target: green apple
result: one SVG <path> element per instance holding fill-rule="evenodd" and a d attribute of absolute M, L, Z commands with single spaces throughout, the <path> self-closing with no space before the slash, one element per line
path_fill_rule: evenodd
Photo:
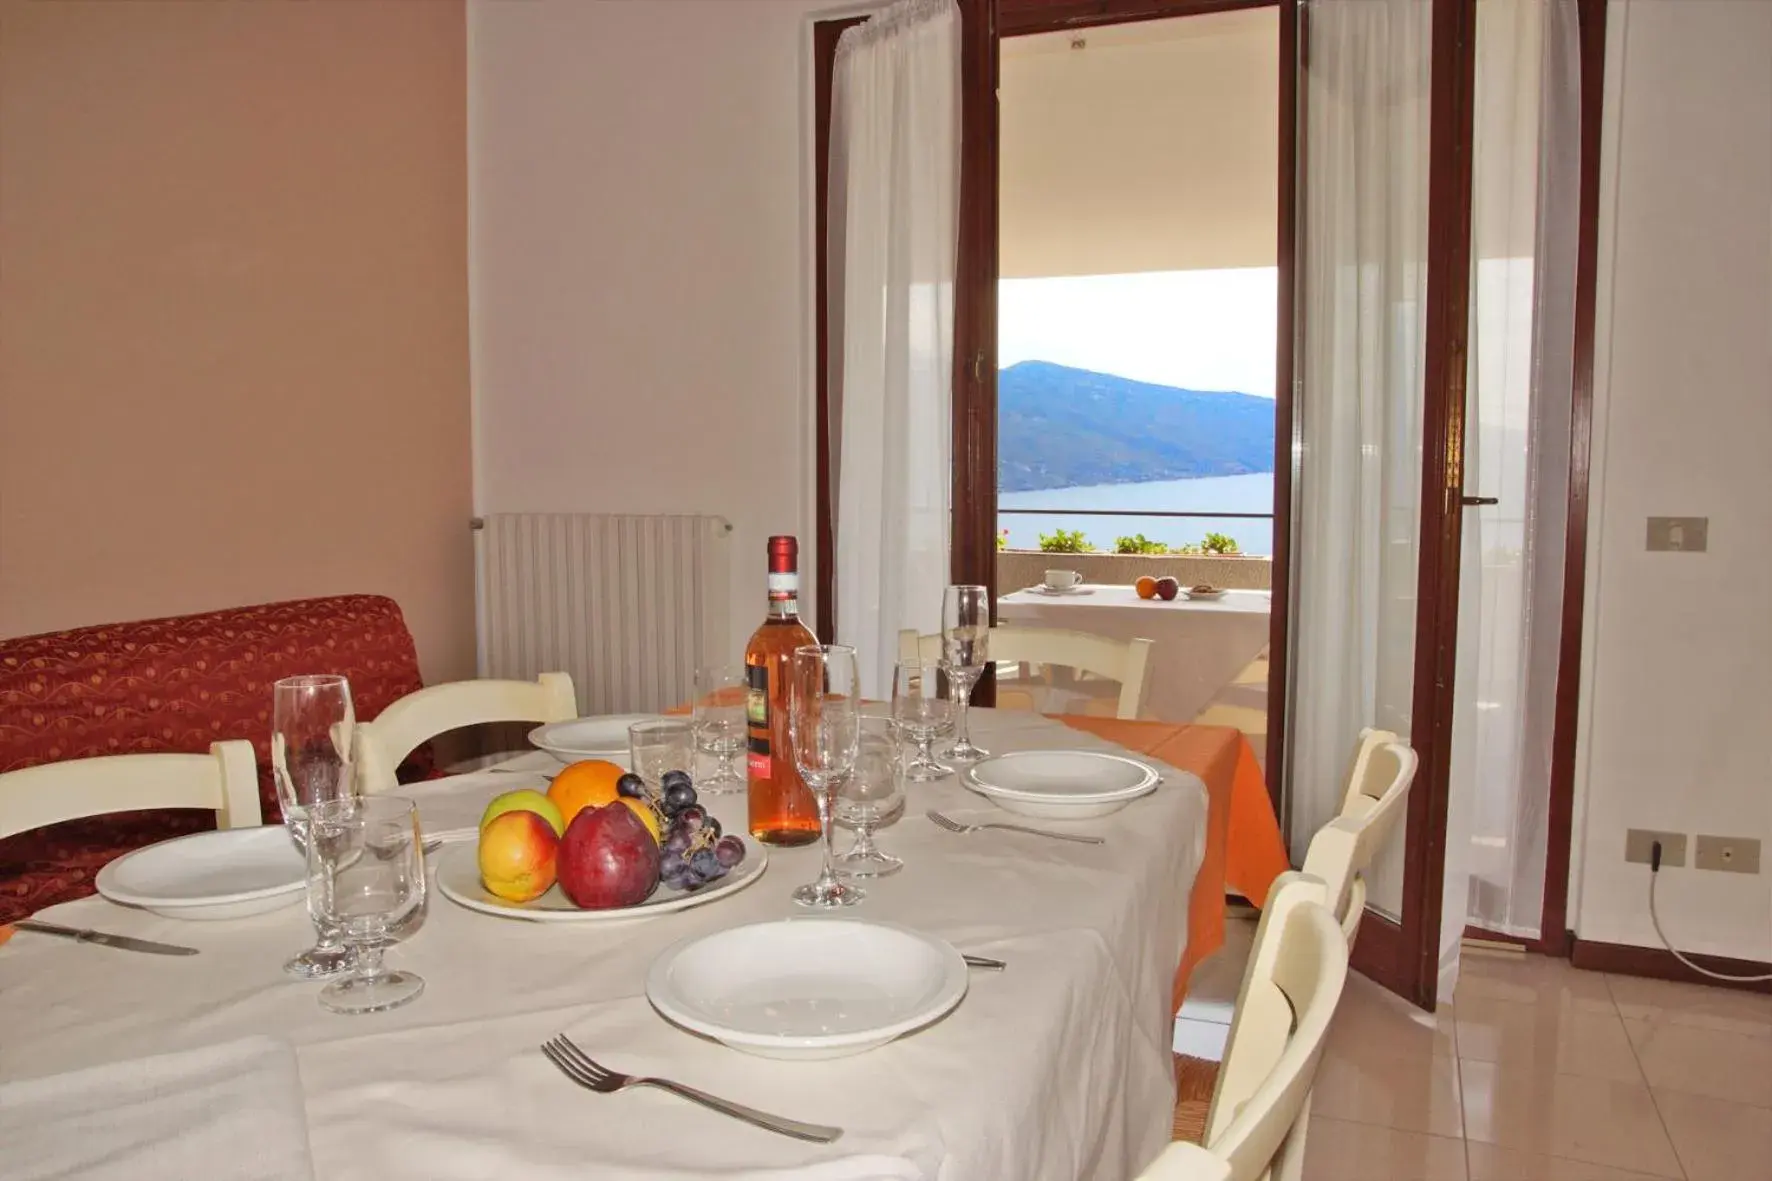
<path fill-rule="evenodd" d="M 534 813 L 546 820 L 557 836 L 562 835 L 566 827 L 564 818 L 558 806 L 546 795 L 534 789 L 522 789 L 501 794 L 491 801 L 483 814 L 479 827 L 482 832 L 498 816 L 515 811 L 525 811 Z"/>

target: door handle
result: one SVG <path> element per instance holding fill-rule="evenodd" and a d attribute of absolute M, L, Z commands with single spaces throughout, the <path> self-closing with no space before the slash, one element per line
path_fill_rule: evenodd
<path fill-rule="evenodd" d="M 1490 506 L 1499 505 L 1498 497 L 1468 496 L 1461 497 L 1462 505 L 1467 507 L 1478 506 Z"/>

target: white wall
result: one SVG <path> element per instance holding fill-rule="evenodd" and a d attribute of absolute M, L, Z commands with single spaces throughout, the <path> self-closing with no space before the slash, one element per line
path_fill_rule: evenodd
<path fill-rule="evenodd" d="M 1772 485 L 1764 458 L 1772 449 L 1772 3 L 1756 0 L 1612 0 L 1604 154 L 1596 389 L 1596 458 L 1580 760 L 1576 930 L 1586 940 L 1657 946 L 1646 910 L 1647 869 L 1622 862 L 1626 827 L 1751 836 L 1764 841 L 1765 871 L 1758 877 L 1664 869 L 1660 889 L 1664 926 L 1683 949 L 1772 961 Z M 1709 552 L 1705 555 L 1644 553 L 1645 518 L 1651 514 L 1709 516 Z"/>
<path fill-rule="evenodd" d="M 810 589 L 813 500 L 808 463 L 811 408 L 810 15 L 839 6 L 817 0 L 525 0 L 475 0 L 469 6 L 470 244 L 478 511 L 716 512 L 734 522 L 730 616 L 739 646 L 764 611 L 765 538 L 780 531 L 801 536 L 803 583 Z"/>

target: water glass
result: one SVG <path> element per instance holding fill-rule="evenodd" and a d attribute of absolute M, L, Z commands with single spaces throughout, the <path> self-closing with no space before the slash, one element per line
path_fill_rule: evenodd
<path fill-rule="evenodd" d="M 814 882 L 796 889 L 792 896 L 798 904 L 829 909 L 851 905 L 865 896 L 859 886 L 839 880 L 834 872 L 832 808 L 835 791 L 854 772 L 860 735 L 860 692 L 855 648 L 841 645 L 815 645 L 795 648 L 788 671 L 789 735 L 797 770 L 818 804 L 824 853 L 822 873 Z"/>
<path fill-rule="evenodd" d="M 738 770 L 737 759 L 746 746 L 748 737 L 747 708 L 748 682 L 743 666 L 703 667 L 696 672 L 692 719 L 696 747 L 716 759 L 713 775 L 696 784 L 699 793 L 705 795 L 728 794 L 743 790 L 747 778 Z"/>
<path fill-rule="evenodd" d="M 989 663 L 990 613 L 990 596 L 986 587 L 977 585 L 952 585 L 944 590 L 942 639 L 944 668 L 948 675 L 955 708 L 956 741 L 941 757 L 951 762 L 972 763 L 989 756 L 989 752 L 969 741 L 968 708 L 972 689 Z"/>
<path fill-rule="evenodd" d="M 414 973 L 386 969 L 382 959 L 392 931 L 425 903 L 426 880 L 416 807 L 411 800 L 392 796 L 344 797 L 313 804 L 308 810 L 307 883 L 309 909 L 314 917 L 340 933 L 351 954 L 347 974 L 327 985 L 320 993 L 319 1004 L 332 1011 L 347 1014 L 376 1012 L 407 1004 L 424 990 L 424 981 Z"/>
<path fill-rule="evenodd" d="M 281 679 L 274 684 L 271 765 L 285 824 L 298 849 L 305 851 L 308 845 L 308 812 L 318 804 L 354 796 L 354 708 L 348 680 L 339 675 L 309 675 Z M 316 915 L 318 938 L 315 946 L 285 962 L 284 971 L 301 979 L 323 979 L 337 974 L 347 968 L 348 955 L 338 931 Z"/>
<path fill-rule="evenodd" d="M 905 805 L 902 764 L 898 739 L 889 720 L 882 728 L 864 727 L 858 746 L 855 769 L 838 790 L 835 803 L 835 823 L 856 832 L 856 841 L 850 850 L 836 859 L 838 871 L 846 876 L 860 878 L 890 875 L 903 867 L 901 859 L 878 849 L 873 842 L 873 832 L 896 822 L 902 816 Z"/>
<path fill-rule="evenodd" d="M 948 731 L 952 721 L 952 703 L 943 696 L 943 675 L 938 661 L 916 661 L 897 664 L 895 669 L 891 709 L 893 720 L 901 733 L 915 744 L 915 754 L 904 768 L 904 778 L 913 782 L 928 782 L 952 773 L 936 759 L 932 747 L 936 738 Z"/>
<path fill-rule="evenodd" d="M 663 796 L 662 780 L 664 775 L 672 771 L 682 771 L 694 777 L 694 740 L 692 726 L 688 721 L 665 719 L 637 723 L 629 727 L 629 741 L 632 771 L 640 776 L 655 799 Z"/>

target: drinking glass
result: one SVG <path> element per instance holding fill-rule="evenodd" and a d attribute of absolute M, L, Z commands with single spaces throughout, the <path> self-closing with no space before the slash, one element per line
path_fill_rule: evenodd
<path fill-rule="evenodd" d="M 663 796 L 662 777 L 670 771 L 681 770 L 693 777 L 694 759 L 694 740 L 692 725 L 687 721 L 666 719 L 637 723 L 629 727 L 629 740 L 632 769 L 644 781 L 649 792 L 657 799 Z"/>
<path fill-rule="evenodd" d="M 346 1015 L 393 1009 L 414 999 L 424 990 L 424 980 L 414 973 L 386 969 L 382 960 L 391 930 L 413 914 L 424 901 L 426 881 L 416 807 L 411 800 L 393 796 L 343 797 L 312 804 L 308 810 L 308 904 L 314 917 L 339 931 L 351 954 L 347 973 L 320 990 L 321 1007 Z"/>
<path fill-rule="evenodd" d="M 894 724 L 889 719 L 876 728 L 874 719 L 868 719 L 859 739 L 854 772 L 843 782 L 835 798 L 835 823 L 856 832 L 856 841 L 849 851 L 835 859 L 839 872 L 846 876 L 863 878 L 889 875 L 902 868 L 902 859 L 879 850 L 873 843 L 873 831 L 896 822 L 902 816 L 905 804 L 902 763 Z"/>
<path fill-rule="evenodd" d="M 698 668 L 692 716 L 695 740 L 699 749 L 717 760 L 713 775 L 696 785 L 699 794 L 714 795 L 737 792 L 745 787 L 746 779 L 737 768 L 737 756 L 745 749 L 748 733 L 747 714 L 748 679 L 742 665 Z"/>
<path fill-rule="evenodd" d="M 297 848 L 305 853 L 308 845 L 308 811 L 317 804 L 354 795 L 353 763 L 354 709 L 348 680 L 336 674 L 288 677 L 274 683 L 271 765 L 286 827 Z M 317 942 L 312 948 L 291 958 L 283 967 L 288 974 L 304 979 L 321 979 L 335 975 L 348 967 L 348 956 L 337 929 L 316 913 Z"/>
<path fill-rule="evenodd" d="M 817 880 L 794 891 L 793 899 L 802 905 L 827 908 L 850 906 L 865 895 L 859 887 L 839 880 L 834 872 L 832 809 L 834 791 L 854 771 L 859 740 L 860 698 L 855 648 L 839 645 L 797 647 L 789 668 L 789 735 L 797 770 L 816 800 L 823 839 L 823 868 Z"/>
<path fill-rule="evenodd" d="M 956 739 L 952 747 L 942 753 L 942 758 L 951 762 L 970 763 L 987 757 L 990 753 L 970 742 L 968 726 L 968 708 L 971 691 L 989 662 L 990 600 L 987 587 L 975 585 L 952 585 L 944 590 L 942 635 L 944 666 L 948 676 L 955 708 Z"/>
<path fill-rule="evenodd" d="M 936 661 L 899 663 L 895 669 L 892 703 L 892 717 L 902 734 L 915 743 L 915 754 L 904 768 L 904 778 L 913 782 L 934 781 L 952 772 L 938 762 L 932 748 L 935 739 L 949 728 L 952 718 L 952 703 L 943 697 L 941 665 Z"/>

